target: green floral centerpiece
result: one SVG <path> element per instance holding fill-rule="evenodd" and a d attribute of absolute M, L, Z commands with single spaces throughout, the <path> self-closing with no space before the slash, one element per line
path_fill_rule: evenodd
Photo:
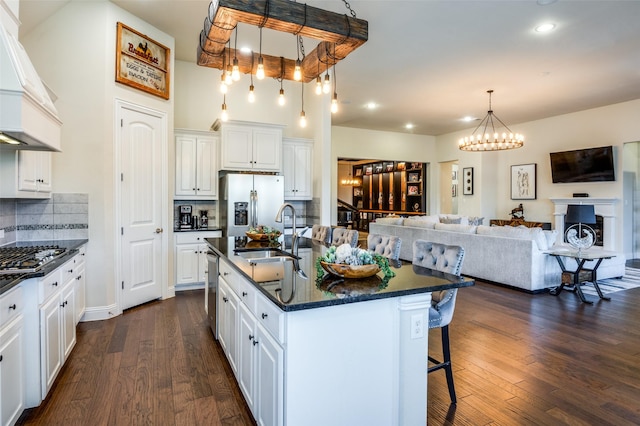
<path fill-rule="evenodd" d="M 325 271 L 331 274 L 346 278 L 362 278 L 374 275 L 379 271 L 383 271 L 385 277 L 392 277 L 396 275 L 389 266 L 388 259 L 382 256 L 357 247 L 352 247 L 348 244 L 343 244 L 339 246 L 331 246 L 324 255 L 317 258 L 316 263 L 317 277 L 321 279 Z"/>

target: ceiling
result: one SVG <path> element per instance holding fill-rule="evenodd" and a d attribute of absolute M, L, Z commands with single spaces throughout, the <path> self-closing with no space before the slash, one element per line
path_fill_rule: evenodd
<path fill-rule="evenodd" d="M 486 90 L 493 89 L 492 106 L 495 114 L 515 132 L 519 123 L 640 98 L 640 1 L 567 1 L 563 0 L 513 1 L 435 1 L 427 0 L 363 1 L 353 0 L 348 2 L 359 18 L 369 22 L 369 40 L 336 66 L 338 96 L 341 102 L 339 113 L 333 116 L 333 125 L 429 135 L 438 135 L 475 127 L 474 123 L 461 121 L 464 116 L 474 116 L 477 124 L 486 114 L 489 99 Z M 210 0 L 111 0 L 115 4 L 175 37 L 175 59 L 196 63 L 197 45 Z M 20 0 L 21 35 L 26 33 L 40 22 L 70 1 L 89 0 Z M 264 30 L 263 53 L 296 58 L 294 36 Z M 342 0 L 323 1 L 310 0 L 309 5 L 340 13 L 350 13 Z M 257 28 L 239 27 L 238 49 L 248 40 L 257 51 Z M 545 21 L 555 24 L 555 30 L 544 34 L 536 32 L 534 28 Z M 316 42 L 305 38 L 304 45 L 307 52 L 315 48 Z M 371 111 L 364 106 L 374 101 L 379 107 Z M 415 126 L 411 131 L 403 127 L 410 122 Z"/>

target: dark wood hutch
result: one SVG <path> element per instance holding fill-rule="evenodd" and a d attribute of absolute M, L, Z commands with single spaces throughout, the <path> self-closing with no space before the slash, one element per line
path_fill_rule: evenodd
<path fill-rule="evenodd" d="M 404 215 L 425 215 L 427 208 L 426 202 L 427 186 L 427 169 L 425 163 L 398 161 L 380 161 L 353 166 L 352 175 L 360 184 L 352 187 L 352 198 L 353 204 L 359 211 L 358 228 L 367 232 L 369 222 L 381 217 L 391 214 Z"/>

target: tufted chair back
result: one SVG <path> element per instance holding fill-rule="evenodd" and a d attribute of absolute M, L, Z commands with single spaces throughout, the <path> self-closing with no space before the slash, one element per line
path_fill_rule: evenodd
<path fill-rule="evenodd" d="M 456 275 L 460 274 L 461 269 L 464 258 L 464 249 L 459 246 L 453 246 L 430 242 L 422 240 L 415 240 L 413 246 L 413 264 L 427 268 L 436 270 Z M 457 293 L 457 289 L 448 289 L 450 290 L 437 291 L 432 293 L 432 306 L 429 313 L 429 328 L 443 327 L 449 324 L 453 316 Z"/>
<path fill-rule="evenodd" d="M 321 241 L 329 244 L 331 241 L 331 227 L 314 224 L 312 227 L 311 239 Z"/>
<path fill-rule="evenodd" d="M 350 229 L 344 228 L 334 228 L 332 233 L 331 244 L 335 246 L 338 246 L 345 243 L 351 245 L 351 247 L 356 247 L 358 242 L 358 238 L 359 234 L 357 230 Z"/>
<path fill-rule="evenodd" d="M 383 256 L 393 260 L 398 260 L 399 258 L 402 240 L 398 236 L 393 236 L 369 233 L 367 239 L 367 250 Z"/>

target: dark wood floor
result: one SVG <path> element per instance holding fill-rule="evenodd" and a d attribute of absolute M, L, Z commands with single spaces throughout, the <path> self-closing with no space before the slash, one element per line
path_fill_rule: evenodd
<path fill-rule="evenodd" d="M 450 405 L 443 371 L 435 372 L 429 376 L 428 425 L 640 425 L 640 288 L 614 293 L 611 302 L 599 301 L 592 305 L 581 304 L 574 293 L 565 292 L 557 297 L 546 294 L 532 295 L 480 282 L 476 286 L 460 290 L 454 319 L 450 327 L 455 380 L 458 396 L 458 406 Z M 23 416 L 21 423 L 31 425 L 112 425 L 135 424 L 170 425 L 252 425 L 252 421 L 222 353 L 205 324 L 202 291 L 180 292 L 175 298 L 138 307 L 115 319 L 79 324 L 77 345 L 46 401 Z M 439 350 L 439 330 L 431 332 L 430 352 Z"/>

